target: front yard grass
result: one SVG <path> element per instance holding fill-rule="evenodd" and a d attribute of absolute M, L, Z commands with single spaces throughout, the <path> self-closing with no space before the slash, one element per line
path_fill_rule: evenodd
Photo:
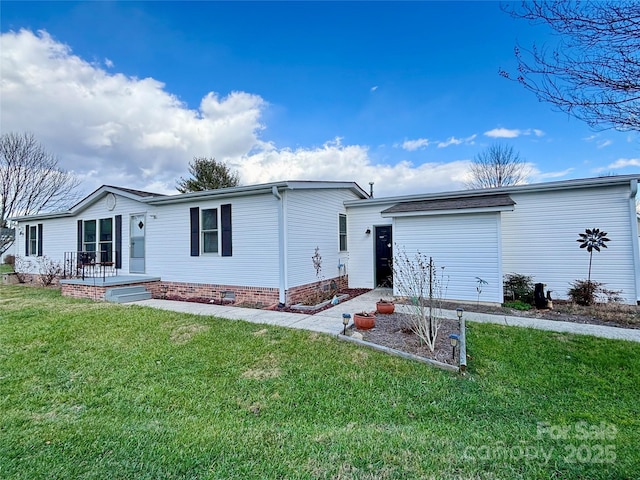
<path fill-rule="evenodd" d="M 228 479 L 279 478 L 402 479 L 406 478 L 525 479 L 569 478 L 610 479 L 637 478 L 640 471 L 640 405 L 637 398 L 640 381 L 640 344 L 492 325 L 471 324 L 468 330 L 469 373 L 464 377 L 335 340 L 330 336 L 269 326 L 127 306 L 62 298 L 58 290 L 19 286 L 0 286 L 0 478 L 20 479 L 57 478 L 105 479 L 142 478 Z"/>

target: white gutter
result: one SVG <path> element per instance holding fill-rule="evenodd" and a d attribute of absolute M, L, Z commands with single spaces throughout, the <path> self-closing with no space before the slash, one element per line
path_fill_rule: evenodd
<path fill-rule="evenodd" d="M 279 269 L 279 302 L 284 305 L 286 302 L 286 255 L 285 242 L 286 238 L 285 225 L 285 211 L 284 198 L 280 195 L 277 186 L 273 185 L 271 192 L 275 198 L 279 201 L 278 214 L 278 249 L 279 253 L 278 257 Z"/>
<path fill-rule="evenodd" d="M 637 179 L 632 179 L 630 182 L 630 191 L 629 204 L 630 212 L 631 234 L 632 255 L 635 275 L 636 301 L 640 300 L 640 251 L 638 225 L 638 216 L 636 212 L 636 195 L 638 191 L 638 183 Z"/>

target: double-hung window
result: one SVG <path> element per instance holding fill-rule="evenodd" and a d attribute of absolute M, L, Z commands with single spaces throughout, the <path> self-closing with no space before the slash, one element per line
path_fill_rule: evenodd
<path fill-rule="evenodd" d="M 34 224 L 34 226 L 29 226 L 29 238 L 28 236 L 29 245 L 28 252 L 29 250 L 29 255 L 35 256 L 38 254 L 37 247 L 37 238 L 38 240 L 37 232 L 37 228 Z"/>
<path fill-rule="evenodd" d="M 96 220 L 85 220 L 83 228 L 83 252 L 96 252 L 96 236 L 97 224 Z"/>
<path fill-rule="evenodd" d="M 202 253 L 218 253 L 218 240 L 219 236 L 218 221 L 218 209 L 202 209 L 202 227 L 201 231 L 202 239 Z"/>
<path fill-rule="evenodd" d="M 339 214 L 339 249 L 342 253 L 342 251 L 347 251 L 347 216 L 344 214 Z"/>
<path fill-rule="evenodd" d="M 100 262 L 112 262 L 113 260 L 112 256 L 113 246 L 113 222 L 112 218 L 99 219 L 99 240 Z"/>

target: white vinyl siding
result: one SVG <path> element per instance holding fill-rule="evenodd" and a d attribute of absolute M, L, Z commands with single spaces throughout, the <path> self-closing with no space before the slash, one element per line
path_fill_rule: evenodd
<path fill-rule="evenodd" d="M 335 278 L 348 272 L 348 251 L 340 251 L 337 224 L 337 213 L 346 213 L 343 201 L 356 199 L 354 193 L 345 189 L 319 189 L 315 190 L 296 190 L 284 192 L 286 227 L 287 237 L 286 254 L 287 288 L 314 282 L 323 279 Z M 311 258 L 317 246 L 322 257 L 322 268 L 320 279 L 317 275 Z M 340 270 L 337 265 L 345 265 Z"/>
<path fill-rule="evenodd" d="M 349 288 L 374 288 L 375 278 L 375 226 L 391 225 L 392 219 L 381 217 L 380 212 L 390 207 L 393 203 L 388 204 L 352 207 L 348 208 L 348 214 L 349 260 Z M 365 232 L 369 230 L 369 235 Z"/>
<path fill-rule="evenodd" d="M 500 213 L 481 213 L 476 214 L 440 215 L 395 218 L 393 226 L 394 246 L 394 257 L 403 249 L 410 260 L 418 252 L 427 257 L 432 257 L 436 267 L 436 274 L 444 280 L 444 298 L 453 300 L 470 301 L 477 301 L 478 297 L 476 289 L 478 277 L 489 283 L 482 288 L 480 302 L 502 303 L 502 275 L 500 255 Z"/>
<path fill-rule="evenodd" d="M 629 189 L 628 185 L 552 192 L 510 194 L 516 203 L 515 211 L 503 213 L 503 272 L 531 275 L 536 283 L 545 283 L 552 292 L 552 298 L 566 299 L 568 290 L 572 282 L 579 279 L 587 279 L 589 256 L 585 250 L 579 248 L 578 237 L 587 228 L 598 228 L 608 233 L 608 248 L 593 254 L 591 280 L 606 283 L 605 289 L 620 290 L 627 303 L 636 303 L 634 260 L 633 248 L 638 248 L 631 234 Z"/>
<path fill-rule="evenodd" d="M 108 210 L 103 198 L 89 206 L 74 217 L 70 217 L 23 221 L 19 225 L 43 223 L 43 243 L 45 247 L 43 254 L 49 259 L 63 264 L 65 252 L 77 252 L 77 220 L 92 220 L 110 218 L 114 219 L 116 215 L 122 215 L 123 220 L 122 241 L 122 271 L 128 271 L 128 256 L 129 234 L 127 226 L 129 212 L 141 212 L 150 207 L 125 197 L 117 196 L 117 202 L 114 210 Z M 23 256 L 25 250 L 24 241 L 25 236 L 18 236 L 16 251 Z M 115 239 L 115 223 L 112 223 L 112 235 Z M 35 265 L 30 270 L 33 274 L 38 270 Z"/>
<path fill-rule="evenodd" d="M 169 281 L 205 284 L 237 285 L 278 288 L 278 201 L 270 192 L 269 194 L 220 199 L 215 201 L 206 199 L 191 202 L 163 205 L 157 208 L 157 218 L 147 216 L 146 248 L 146 274 L 161 277 Z M 190 207 L 199 207 L 201 212 L 208 209 L 217 209 L 220 215 L 220 207 L 224 204 L 232 204 L 232 220 L 233 256 L 212 255 L 190 256 Z"/>

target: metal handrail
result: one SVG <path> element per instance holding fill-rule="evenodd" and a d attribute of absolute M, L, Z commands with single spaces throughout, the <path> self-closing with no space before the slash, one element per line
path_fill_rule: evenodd
<path fill-rule="evenodd" d="M 74 252 L 64 252 L 63 278 L 88 278 L 102 277 L 103 281 L 109 276 L 117 276 L 117 270 L 115 266 L 116 251 L 74 251 Z"/>

